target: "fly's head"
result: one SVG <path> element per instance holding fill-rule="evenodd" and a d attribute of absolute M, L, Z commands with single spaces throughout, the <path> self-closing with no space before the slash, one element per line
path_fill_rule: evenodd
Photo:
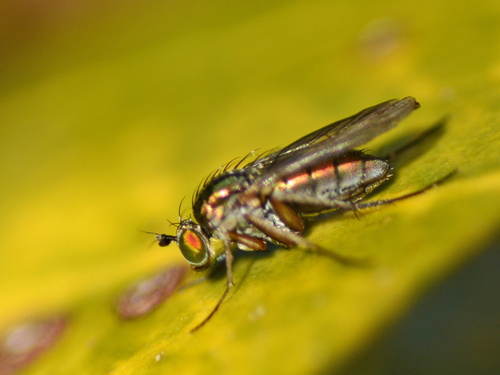
<path fill-rule="evenodd" d="M 186 219 L 181 221 L 177 228 L 176 236 L 172 236 L 164 234 L 153 233 L 159 245 L 163 247 L 169 245 L 173 242 L 176 242 L 183 256 L 195 271 L 200 271 L 206 269 L 219 259 L 216 253 L 214 244 L 209 235 L 207 235 L 201 226 L 190 219 Z"/>

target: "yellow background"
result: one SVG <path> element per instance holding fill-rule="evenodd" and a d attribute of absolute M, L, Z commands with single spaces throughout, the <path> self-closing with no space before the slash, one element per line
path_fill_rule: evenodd
<path fill-rule="evenodd" d="M 27 319 L 64 312 L 71 317 L 70 326 L 56 347 L 30 367 L 29 374 L 105 373 L 114 370 L 114 374 L 199 373 L 309 373 L 335 370 L 411 306 L 424 291 L 491 242 L 500 222 L 499 120 L 500 100 L 500 4 L 496 1 L 285 1 L 235 2 L 95 1 L 22 2 L 6 1 L 0 10 L 0 229 L 0 329 Z M 313 225 L 308 238 L 340 252 L 372 258 L 377 266 L 369 270 L 352 269 L 298 251 L 277 249 L 268 255 L 243 256 L 235 264 L 236 290 L 208 325 L 192 336 L 187 332 L 209 312 L 224 289 L 223 276 L 177 294 L 150 316 L 137 322 L 123 323 L 111 312 L 114 299 L 128 283 L 182 260 L 175 244 L 166 249 L 151 246 L 152 238 L 138 229 L 174 234 L 166 219 L 177 221 L 179 202 L 185 197 L 184 210 L 199 182 L 217 167 L 252 150 L 283 146 L 322 126 L 383 101 L 410 95 L 416 97 L 423 107 L 393 131 L 376 140 L 370 149 L 403 142 L 450 114 L 444 135 L 426 152 L 395 170 L 395 181 L 376 195 L 379 200 L 418 190 L 458 167 L 454 180 L 420 197 L 362 214 L 359 221 L 351 214 L 330 217 Z M 164 353 L 161 362 L 153 360 L 158 353 Z"/>

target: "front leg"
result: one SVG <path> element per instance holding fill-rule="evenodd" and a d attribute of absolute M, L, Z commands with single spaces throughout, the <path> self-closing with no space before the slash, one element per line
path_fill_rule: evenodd
<path fill-rule="evenodd" d="M 234 286 L 232 270 L 233 256 L 231 248 L 231 244 L 228 240 L 224 240 L 225 255 L 227 272 L 227 284 L 226 289 L 214 308 L 206 318 L 189 332 L 193 333 L 199 329 L 208 322 L 217 311 L 233 286 Z"/>
<path fill-rule="evenodd" d="M 231 247 L 231 243 L 228 241 L 224 241 L 225 255 L 226 262 L 227 280 L 227 293 L 231 287 L 234 286 L 232 270 L 232 265 L 234 257 L 232 251 Z"/>

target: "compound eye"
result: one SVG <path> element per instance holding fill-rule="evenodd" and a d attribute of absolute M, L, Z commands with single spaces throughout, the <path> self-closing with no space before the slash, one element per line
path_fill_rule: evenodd
<path fill-rule="evenodd" d="M 205 236 L 201 233 L 191 228 L 182 230 L 178 237 L 178 245 L 181 251 L 187 262 L 194 266 L 198 267 L 205 266 L 209 261 L 209 248 L 208 241 Z"/>

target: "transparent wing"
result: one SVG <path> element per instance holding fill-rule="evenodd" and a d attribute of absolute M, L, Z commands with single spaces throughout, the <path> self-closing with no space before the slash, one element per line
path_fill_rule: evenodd
<path fill-rule="evenodd" d="M 412 96 L 399 100 L 391 100 L 366 109 L 353 116 L 328 125 L 303 137 L 284 148 L 256 160 L 251 165 L 262 170 L 261 174 L 252 185 L 251 190 L 259 189 L 261 185 L 272 186 L 284 177 L 301 171 L 336 157 L 355 147 L 362 145 L 380 134 L 393 128 L 400 121 L 420 106 Z"/>

